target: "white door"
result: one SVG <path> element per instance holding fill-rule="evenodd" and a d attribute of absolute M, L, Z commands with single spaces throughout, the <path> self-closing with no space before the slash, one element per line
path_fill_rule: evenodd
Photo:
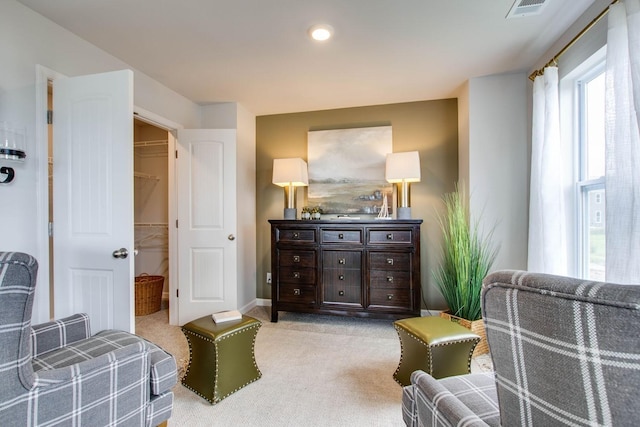
<path fill-rule="evenodd" d="M 54 129 L 53 181 L 54 203 L 54 316 L 59 318 L 80 312 L 90 315 L 92 333 L 111 328 L 133 332 L 135 327 L 133 304 L 133 119 L 133 73 L 129 70 L 55 80 L 53 93 Z"/>
<path fill-rule="evenodd" d="M 178 231 L 178 286 L 179 324 L 182 325 L 194 319 L 219 311 L 237 308 L 237 245 L 235 240 L 236 228 L 236 130 L 179 130 L 177 145 L 178 156 L 176 165 L 177 183 Z"/>

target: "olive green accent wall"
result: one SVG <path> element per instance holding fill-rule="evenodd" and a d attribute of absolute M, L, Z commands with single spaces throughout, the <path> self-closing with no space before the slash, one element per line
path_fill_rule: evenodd
<path fill-rule="evenodd" d="M 411 197 L 412 217 L 424 220 L 421 230 L 421 263 L 423 298 L 423 308 L 442 309 L 446 307 L 439 292 L 432 283 L 432 270 L 437 264 L 440 254 L 441 235 L 436 218 L 436 211 L 442 208 L 441 198 L 444 193 L 452 191 L 458 178 L 458 108 L 456 99 L 437 100 L 276 115 L 256 117 L 257 269 L 257 298 L 271 299 L 271 286 L 266 284 L 266 273 L 271 271 L 269 219 L 279 219 L 283 218 L 284 194 L 282 189 L 272 184 L 272 166 L 274 158 L 300 157 L 307 161 L 307 132 L 311 130 L 323 130 L 392 125 L 393 152 L 420 151 L 422 182 L 411 184 Z M 306 187 L 298 190 L 298 218 L 306 197 Z"/>

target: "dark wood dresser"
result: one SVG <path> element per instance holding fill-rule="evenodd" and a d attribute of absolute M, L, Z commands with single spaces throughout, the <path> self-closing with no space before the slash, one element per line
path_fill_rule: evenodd
<path fill-rule="evenodd" d="M 423 220 L 269 220 L 271 227 L 272 302 L 271 321 L 277 323 L 279 311 L 318 313 L 395 319 L 420 315 L 421 298 L 420 251 L 420 226 Z"/>

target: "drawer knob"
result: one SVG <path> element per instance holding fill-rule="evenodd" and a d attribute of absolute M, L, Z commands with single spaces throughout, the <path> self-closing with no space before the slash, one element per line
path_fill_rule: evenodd
<path fill-rule="evenodd" d="M 296 289 L 298 288 L 294 289 L 293 290 L 293 294 L 297 296 L 301 295 L 301 293 L 300 289 Z"/>
<path fill-rule="evenodd" d="M 389 240 L 393 240 L 393 233 L 388 233 L 386 237 L 388 241 Z"/>
<path fill-rule="evenodd" d="M 293 238 L 295 239 L 299 239 L 299 234 L 298 232 L 294 232 L 293 234 Z"/>
<path fill-rule="evenodd" d="M 394 264 L 394 260 L 392 258 L 388 258 L 386 261 L 388 265 L 392 265 Z"/>
<path fill-rule="evenodd" d="M 387 297 L 388 300 L 392 300 L 394 295 L 392 294 L 388 294 Z"/>
<path fill-rule="evenodd" d="M 345 258 L 341 258 L 338 260 L 338 264 L 344 264 L 342 265 L 346 264 L 346 260 Z"/>
<path fill-rule="evenodd" d="M 387 282 L 393 282 L 393 276 L 387 276 Z"/>
<path fill-rule="evenodd" d="M 341 232 L 338 236 L 339 239 L 344 239 L 344 234 L 342 233 Z"/>
<path fill-rule="evenodd" d="M 344 275 L 340 275 L 338 276 L 339 280 L 344 280 Z"/>
<path fill-rule="evenodd" d="M 293 272 L 293 278 L 298 279 L 300 278 L 300 272 Z"/>
<path fill-rule="evenodd" d="M 343 296 L 345 295 L 345 291 L 344 290 L 340 290 L 338 293 L 339 296 Z"/>
<path fill-rule="evenodd" d="M 300 262 L 300 256 L 296 255 L 294 255 L 293 258 L 293 262 L 298 263 Z"/>

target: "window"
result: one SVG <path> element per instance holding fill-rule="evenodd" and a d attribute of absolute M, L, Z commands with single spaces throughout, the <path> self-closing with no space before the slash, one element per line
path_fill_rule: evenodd
<path fill-rule="evenodd" d="M 577 115 L 577 126 L 578 130 L 577 147 L 579 161 L 578 174 L 576 183 L 577 201 L 576 205 L 577 228 L 577 250 L 579 275 L 584 278 L 595 280 L 605 280 L 605 196 L 605 82 L 604 64 L 599 64 L 584 73 L 577 81 L 576 91 L 578 96 Z"/>

